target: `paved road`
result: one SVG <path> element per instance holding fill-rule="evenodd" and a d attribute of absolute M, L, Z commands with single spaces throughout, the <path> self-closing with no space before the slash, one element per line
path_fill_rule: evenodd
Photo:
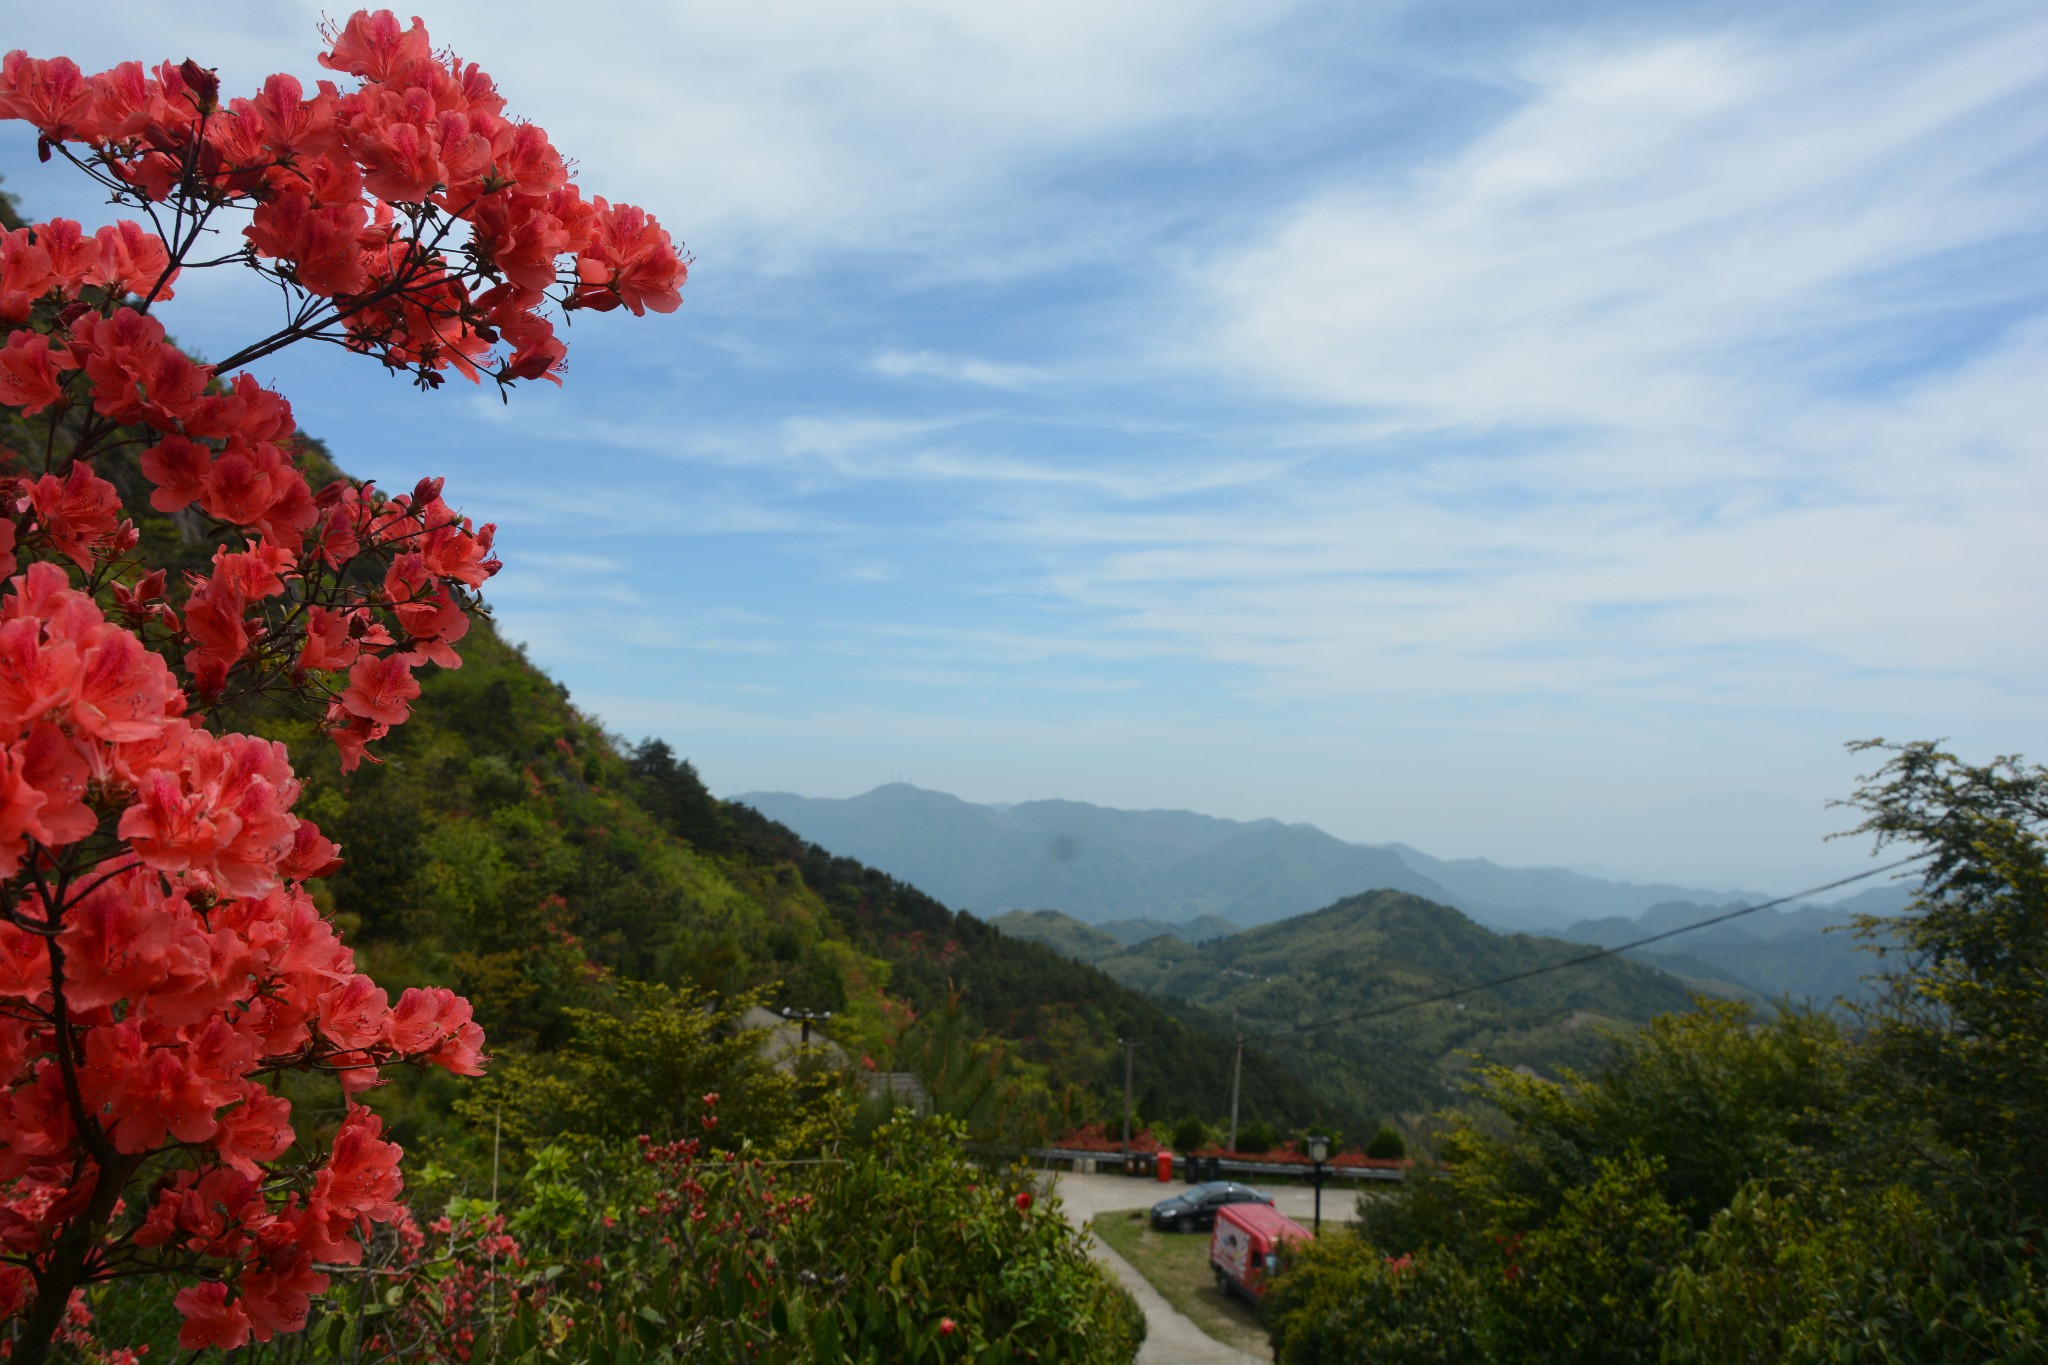
<path fill-rule="evenodd" d="M 1270 1354 L 1254 1356 L 1217 1342 L 1165 1301 L 1135 1269 L 1099 1240 L 1094 1243 L 1095 1253 L 1133 1294 L 1147 1320 L 1147 1339 L 1137 1358 L 1137 1365 L 1268 1365 Z M 1069 1219 L 1078 1225 L 1106 1213 L 1148 1206 L 1187 1187 L 1182 1181 L 1168 1184 L 1116 1175 L 1084 1175 L 1060 1173 L 1050 1178 Z M 1306 1224 L 1313 1215 L 1314 1191 L 1305 1187 L 1273 1186 L 1278 1210 Z M 1323 1193 L 1324 1219 L 1349 1220 L 1355 1200 L 1352 1190 L 1326 1188 Z"/>
<path fill-rule="evenodd" d="M 1056 1190 L 1076 1223 L 1105 1212 L 1149 1207 L 1155 1202 L 1188 1189 L 1184 1182 L 1166 1183 L 1117 1175 L 1084 1175 L 1058 1172 Z M 1283 1185 L 1260 1186 L 1255 1180 L 1246 1182 L 1275 1195 L 1275 1208 L 1306 1226 L 1312 1224 L 1316 1191 L 1307 1186 Z M 1322 1193 L 1323 1221 L 1349 1222 L 1353 1217 L 1357 1191 L 1347 1183 L 1344 1187 L 1327 1184 Z"/>

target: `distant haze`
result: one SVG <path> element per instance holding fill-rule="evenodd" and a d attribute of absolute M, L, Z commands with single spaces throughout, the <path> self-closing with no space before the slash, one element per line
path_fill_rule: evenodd
<path fill-rule="evenodd" d="M 981 805 L 898 782 L 843 801 L 760 791 L 736 797 L 832 852 L 866 861 L 952 905 L 986 915 L 1009 909 L 1057 909 L 1089 923 L 1146 918 L 1176 924 L 1216 915 L 1243 928 L 1289 918 L 1372 889 L 1399 889 L 1461 909 L 1483 922 L 1509 930 L 1557 929 L 1581 921 L 1634 917 L 1656 905 L 1679 901 L 1707 903 L 1764 898 L 1753 891 L 1597 879 L 1559 868 L 1510 868 L 1484 860 L 1443 860 L 1401 844 L 1371 846 L 1346 842 L 1308 824 L 1225 820 L 1185 811 L 1124 811 L 1071 801 L 1034 801 L 1005 806 Z"/>

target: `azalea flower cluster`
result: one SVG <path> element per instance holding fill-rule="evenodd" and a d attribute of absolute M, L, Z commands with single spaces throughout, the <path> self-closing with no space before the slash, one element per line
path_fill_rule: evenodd
<path fill-rule="evenodd" d="M 644 1134 L 637 1139 L 641 1158 L 657 1182 L 649 1201 L 634 1207 L 631 1236 L 645 1246 L 662 1248 L 676 1265 L 686 1266 L 704 1300 L 700 1316 L 721 1316 L 741 1359 L 753 1359 L 769 1338 L 768 1321 L 778 1292 L 794 1284 L 837 1293 L 847 1285 L 844 1274 L 829 1284 L 816 1270 L 787 1263 L 804 1252 L 803 1224 L 817 1203 L 812 1194 L 788 1192 L 762 1159 L 730 1150 L 713 1150 L 701 1136 L 659 1144 Z M 718 1093 L 705 1093 L 699 1127 L 707 1134 L 717 1128 Z"/>
<path fill-rule="evenodd" d="M 519 1241 L 507 1231 L 507 1220 L 490 1205 L 473 1205 L 435 1219 L 423 1230 L 408 1213 L 399 1215 L 371 1241 L 365 1263 L 352 1273 L 355 1294 L 370 1298 L 386 1311 L 370 1321 L 357 1347 L 357 1358 L 371 1365 L 387 1361 L 433 1361 L 461 1365 L 482 1352 L 488 1359 L 492 1342 L 502 1328 L 501 1312 L 523 1302 L 538 1308 L 547 1304 L 553 1279 L 534 1272 Z"/>
<path fill-rule="evenodd" d="M 223 207 L 249 208 L 240 256 L 290 289 L 296 305 L 287 333 L 234 358 L 237 364 L 304 336 L 326 335 L 433 385 L 451 368 L 468 378 L 558 380 L 565 351 L 542 307 L 669 312 L 678 307 L 687 264 L 657 220 L 635 206 L 584 198 L 543 129 L 505 117 L 505 100 L 478 66 L 432 48 L 423 25 L 360 11 L 334 32 L 321 65 L 361 81 L 346 93 L 325 79 L 309 94 L 291 75 L 272 75 L 254 97 L 220 104 L 218 78 L 190 61 L 147 69 L 132 61 L 88 78 L 71 60 L 10 53 L 0 65 L 0 115 L 33 123 L 45 147 L 78 162 L 120 202 L 176 205 L 171 241 L 160 250 L 138 240 L 127 283 L 150 298 L 165 297 L 177 264 Z"/>
<path fill-rule="evenodd" d="M 340 850 L 293 810 L 300 788 L 282 745 L 228 729 L 256 701 L 315 719 L 351 771 L 410 710 L 424 666 L 454 667 L 482 585 L 498 569 L 493 532 L 450 509 L 435 478 L 397 496 L 339 477 L 317 488 L 289 401 L 242 367 L 299 340 L 327 339 L 434 387 L 450 369 L 474 381 L 560 380 L 564 352 L 544 308 L 673 310 L 687 265 L 651 216 L 580 192 L 542 130 L 509 118 L 490 78 L 383 11 L 332 28 L 322 64 L 354 85 L 271 76 L 252 98 L 221 101 L 217 77 L 192 61 L 84 74 L 65 57 L 0 59 L 0 117 L 32 124 L 45 160 L 59 155 L 148 218 L 88 230 L 64 218 L 0 233 L 0 896 L 0 1318 L 11 1319 L 13 1360 L 37 1361 L 78 1324 L 85 1284 L 150 1271 L 181 1275 L 182 1349 L 231 1348 L 302 1329 L 332 1270 L 359 1264 L 373 1228 L 402 1222 L 400 1151 L 357 1097 L 395 1063 L 478 1075 L 485 1043 L 467 1002 L 444 988 L 408 989 L 395 1002 L 361 971 L 305 887 L 339 866 Z M 286 324 L 212 366 L 171 344 L 156 313 L 190 270 L 250 267 L 283 290 Z M 332 1076 L 346 1104 L 324 1152 L 271 1083 L 286 1070 Z M 126 508 L 144 497 L 211 560 L 152 564 Z M 236 248 L 202 260 L 228 214 L 244 217 Z"/>
<path fill-rule="evenodd" d="M 654 1222 L 647 1235 L 660 1244 L 675 1250 L 685 1243 L 694 1256 L 702 1251 L 694 1239 L 757 1229 L 755 1240 L 776 1228 L 788 1228 L 796 1217 L 812 1209 L 813 1197 L 807 1194 L 786 1195 L 778 1189 L 778 1178 L 756 1158 L 745 1159 L 731 1150 L 714 1151 L 699 1136 L 660 1144 L 644 1133 L 637 1138 L 642 1160 L 656 1175 L 657 1187 L 649 1202 L 634 1209 L 637 1217 Z M 717 1128 L 718 1092 L 704 1094 L 699 1126 L 707 1133 Z M 709 1282 L 715 1284 L 722 1264 L 716 1254 L 703 1258 Z M 728 1202 L 724 1209 L 705 1182 L 708 1173 L 713 1182 L 727 1187 Z M 775 1256 L 767 1253 L 763 1270 L 775 1270 Z M 733 1182 L 735 1173 L 744 1173 L 748 1178 Z"/>

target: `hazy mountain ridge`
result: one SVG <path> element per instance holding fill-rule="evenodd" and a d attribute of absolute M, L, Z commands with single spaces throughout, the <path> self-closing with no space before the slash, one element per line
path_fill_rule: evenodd
<path fill-rule="evenodd" d="M 1830 1005 L 1839 998 L 1855 1002 L 1868 996 L 1868 978 L 1880 970 L 1881 960 L 1871 941 L 1851 930 L 1858 914 L 1889 916 L 1903 910 L 1914 892 L 1909 885 L 1894 884 L 1872 888 L 1844 901 L 1828 905 L 1796 904 L 1782 909 L 1762 910 L 1629 951 L 1627 956 L 1671 972 L 1732 983 L 1756 998 Z M 1681 901 L 1658 904 L 1634 918 L 1612 917 L 1584 920 L 1558 932 L 1558 938 L 1609 948 L 1742 909 L 1742 902 L 1708 905 Z"/>
<path fill-rule="evenodd" d="M 733 798 L 796 830 L 811 842 L 883 869 L 947 903 L 987 916 L 1018 908 L 1055 908 L 1085 923 L 1154 919 L 1173 926 L 1209 914 L 1249 927 L 1305 914 L 1370 889 L 1405 891 L 1508 930 L 1555 930 L 1577 921 L 1639 914 L 1660 902 L 1725 900 L 1740 893 L 1607 881 L 1556 868 L 1515 869 L 1482 860 L 1441 860 L 1399 844 L 1380 846 L 1349 843 L 1311 825 L 1231 820 L 1183 811 L 1124 811 L 1070 801 L 1035 801 L 1006 806 L 979 805 L 898 782 L 846 799 L 807 798 L 787 793 L 752 793 Z"/>
<path fill-rule="evenodd" d="M 1397 842 L 1386 846 L 1419 873 L 1430 878 L 1457 895 L 1484 905 L 1510 906 L 1531 917 L 1552 917 L 1550 923 L 1561 925 L 1573 920 L 1636 915 L 1661 904 L 1713 895 L 1728 901 L 1759 901 L 1766 897 L 1733 890 L 1715 893 L 1671 884 L 1607 880 L 1557 867 L 1511 868 L 1483 859 L 1441 860 Z"/>

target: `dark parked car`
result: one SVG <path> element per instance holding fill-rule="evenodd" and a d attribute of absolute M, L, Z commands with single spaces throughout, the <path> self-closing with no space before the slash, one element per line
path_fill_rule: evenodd
<path fill-rule="evenodd" d="M 1218 1210 L 1229 1204 L 1250 1203 L 1273 1205 L 1273 1197 L 1254 1188 L 1233 1181 L 1215 1181 L 1188 1187 L 1183 1193 L 1156 1203 L 1151 1210 L 1152 1227 L 1164 1231 L 1214 1228 Z"/>

